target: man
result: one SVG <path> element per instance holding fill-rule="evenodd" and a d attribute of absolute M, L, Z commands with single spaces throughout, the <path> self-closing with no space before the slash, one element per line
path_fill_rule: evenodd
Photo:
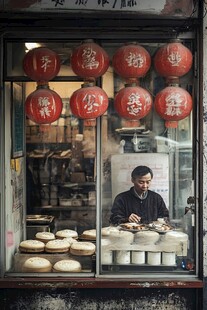
<path fill-rule="evenodd" d="M 169 212 L 162 197 L 157 193 L 150 190 L 149 189 L 150 184 L 153 177 L 153 173 L 151 169 L 146 166 L 138 166 L 132 171 L 131 176 L 131 180 L 134 185 L 127 191 L 121 193 L 116 196 L 112 207 L 110 221 L 112 224 L 117 225 L 127 222 L 142 223 L 149 223 L 158 219 L 158 218 L 169 217 Z"/>

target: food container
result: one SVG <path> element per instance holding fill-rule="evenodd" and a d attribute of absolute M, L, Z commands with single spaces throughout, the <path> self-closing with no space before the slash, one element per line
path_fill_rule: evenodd
<path fill-rule="evenodd" d="M 111 242 L 110 241 L 106 239 L 102 239 L 101 242 L 101 263 L 104 264 L 109 265 L 107 264 L 112 264 L 113 262 L 113 251 L 110 249 L 109 248 L 111 244 Z"/>
<path fill-rule="evenodd" d="M 145 251 L 132 251 L 131 254 L 131 263 L 134 264 L 145 264 Z"/>
<path fill-rule="evenodd" d="M 148 251 L 147 254 L 147 264 L 155 266 L 157 266 L 161 264 L 161 252 Z"/>
<path fill-rule="evenodd" d="M 168 266 L 172 266 L 176 264 L 176 253 L 174 252 L 162 252 L 162 264 Z"/>
<path fill-rule="evenodd" d="M 130 264 L 130 251 L 126 250 L 117 250 L 119 251 L 115 251 L 115 260 L 117 264 L 121 264 L 125 265 L 126 264 Z"/>
<path fill-rule="evenodd" d="M 104 250 L 106 251 L 102 251 L 101 254 L 101 263 L 103 264 L 108 264 L 106 265 L 111 264 L 112 264 L 113 260 L 113 251 L 111 250 Z"/>

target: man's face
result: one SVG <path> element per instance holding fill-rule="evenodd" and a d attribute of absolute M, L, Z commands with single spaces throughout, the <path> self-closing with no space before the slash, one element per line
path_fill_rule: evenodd
<path fill-rule="evenodd" d="M 151 179 L 151 174 L 149 173 L 143 176 L 139 176 L 134 179 L 132 179 L 133 184 L 134 182 L 134 187 L 137 193 L 140 195 L 147 191 L 148 190 L 151 183 L 152 177 Z"/>

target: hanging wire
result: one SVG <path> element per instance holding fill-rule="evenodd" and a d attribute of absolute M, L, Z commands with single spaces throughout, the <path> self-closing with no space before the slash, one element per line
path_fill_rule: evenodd
<path fill-rule="evenodd" d="M 200 0 L 194 0 L 193 3 L 193 9 L 191 14 L 190 15 L 176 31 L 176 39 L 180 33 L 181 31 L 182 33 L 183 29 L 188 29 L 192 28 L 192 27 L 194 23 L 194 18 L 193 18 L 195 13 L 198 11 L 199 1 Z M 203 19 L 206 14 L 206 8 L 205 11 L 205 12 L 203 17 Z M 207 1 L 207 0 L 203 0 L 203 1 Z"/>

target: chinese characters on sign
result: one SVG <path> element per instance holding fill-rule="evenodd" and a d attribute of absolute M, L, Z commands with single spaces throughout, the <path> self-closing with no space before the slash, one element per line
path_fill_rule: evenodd
<path fill-rule="evenodd" d="M 130 11 L 137 12 L 145 14 L 161 15 L 170 16 L 182 16 L 189 17 L 193 16 L 197 17 L 198 13 L 195 9 L 193 0 L 181 0 L 177 1 L 165 0 L 155 0 L 157 1 L 148 0 L 142 1 L 144 0 L 23 0 L 19 1 L 15 0 L 8 0 L 2 5 L 2 9 L 12 10 L 14 9 L 35 11 L 48 10 L 54 9 L 55 10 L 93 10 L 122 11 Z"/>

